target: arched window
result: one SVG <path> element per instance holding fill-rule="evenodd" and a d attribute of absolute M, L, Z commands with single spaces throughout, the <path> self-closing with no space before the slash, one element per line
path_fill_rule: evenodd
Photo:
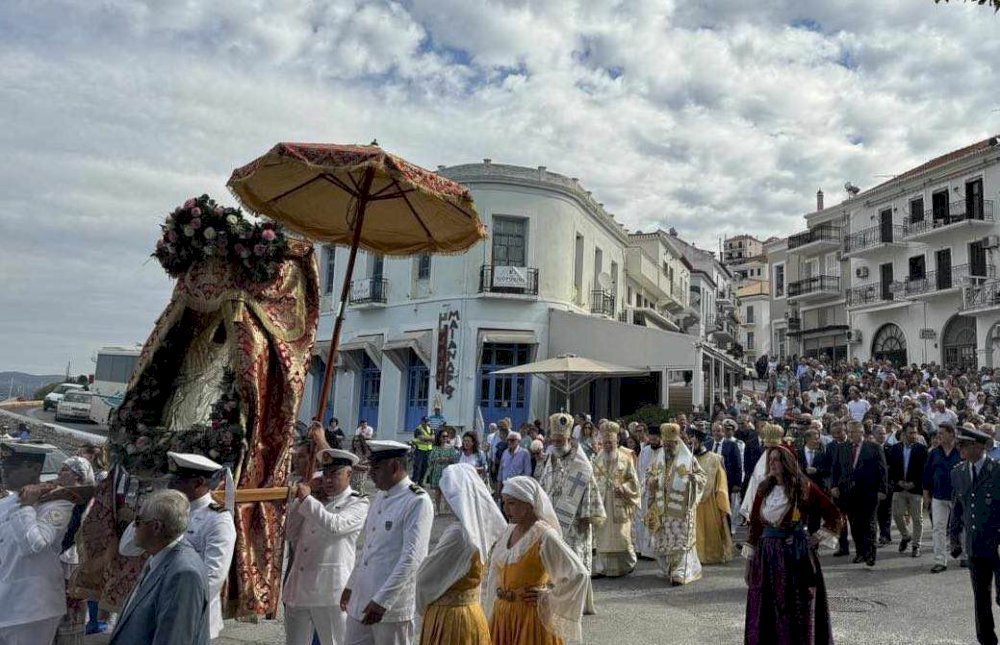
<path fill-rule="evenodd" d="M 905 336 L 899 326 L 889 322 L 878 329 L 872 343 L 872 357 L 876 360 L 889 360 L 895 365 L 903 365 L 907 363 L 907 352 Z"/>
<path fill-rule="evenodd" d="M 942 334 L 943 364 L 946 369 L 977 369 L 977 340 L 975 319 L 969 316 L 956 315 L 951 318 L 946 325 Z"/>

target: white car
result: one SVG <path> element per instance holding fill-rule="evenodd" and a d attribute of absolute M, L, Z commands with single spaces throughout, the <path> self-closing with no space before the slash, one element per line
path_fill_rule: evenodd
<path fill-rule="evenodd" d="M 93 397 L 92 393 L 83 390 L 75 391 L 72 390 L 65 393 L 57 405 L 55 416 L 55 421 L 68 420 L 78 420 L 89 421 L 90 417 Z"/>
<path fill-rule="evenodd" d="M 57 409 L 58 404 L 67 392 L 84 389 L 82 385 L 75 383 L 64 383 L 57 386 L 53 391 L 46 395 L 43 401 L 43 411 L 47 411 L 50 409 Z"/>

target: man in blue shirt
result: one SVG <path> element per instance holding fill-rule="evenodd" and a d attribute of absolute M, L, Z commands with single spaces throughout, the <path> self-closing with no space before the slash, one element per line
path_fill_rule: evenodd
<path fill-rule="evenodd" d="M 502 488 L 503 483 L 508 479 L 515 476 L 533 476 L 531 465 L 531 459 L 529 451 L 520 446 L 521 436 L 516 432 L 510 432 L 507 436 L 507 448 L 501 456 L 498 481 L 498 488 Z"/>
<path fill-rule="evenodd" d="M 949 423 L 942 423 L 939 427 L 939 445 L 929 452 L 923 474 L 923 488 L 924 508 L 929 509 L 933 523 L 933 553 L 934 563 L 930 573 L 939 573 L 947 569 L 949 554 L 949 547 L 947 530 L 948 522 L 953 505 L 953 493 L 951 481 L 951 472 L 961 460 L 959 452 L 955 445 L 955 427 Z"/>

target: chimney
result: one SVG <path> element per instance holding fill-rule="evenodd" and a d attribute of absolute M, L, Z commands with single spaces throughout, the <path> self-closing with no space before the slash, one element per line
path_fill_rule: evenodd
<path fill-rule="evenodd" d="M 817 211 L 823 210 L 824 206 L 824 195 L 821 189 L 817 191 L 816 196 Z"/>
<path fill-rule="evenodd" d="M 484 158 L 483 160 L 483 164 L 487 166 L 491 165 L 492 160 L 490 159 L 492 158 Z"/>

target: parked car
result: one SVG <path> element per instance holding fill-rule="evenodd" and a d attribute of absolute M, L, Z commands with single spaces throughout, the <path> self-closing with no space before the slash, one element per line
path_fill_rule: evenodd
<path fill-rule="evenodd" d="M 46 395 L 43 401 L 43 410 L 47 411 L 51 409 L 57 409 L 58 404 L 67 392 L 84 389 L 82 385 L 75 383 L 64 383 L 57 386 L 53 391 Z"/>
<path fill-rule="evenodd" d="M 55 415 L 55 421 L 66 420 L 77 420 L 90 421 L 91 410 L 93 398 L 92 393 L 84 390 L 70 390 L 64 394 L 63 398 L 58 402 Z"/>

